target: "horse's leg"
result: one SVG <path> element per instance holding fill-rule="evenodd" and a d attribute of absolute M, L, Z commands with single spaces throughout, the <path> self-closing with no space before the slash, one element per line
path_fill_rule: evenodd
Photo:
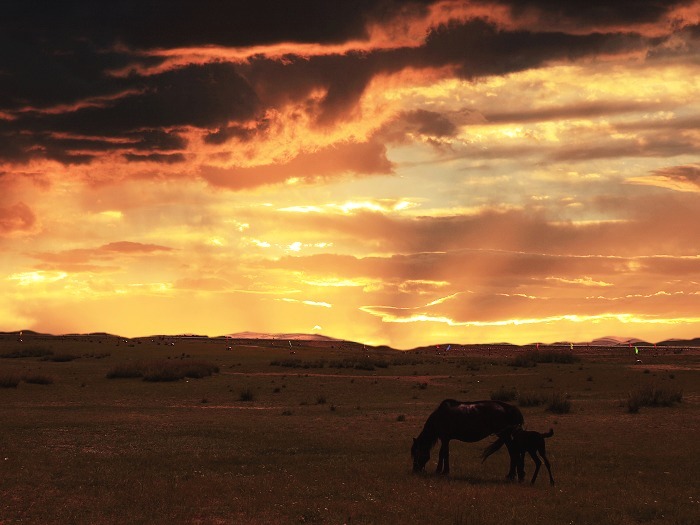
<path fill-rule="evenodd" d="M 529 453 L 536 465 L 534 473 L 530 484 L 534 484 L 536 479 L 542 463 L 534 450 L 530 450 Z"/>
<path fill-rule="evenodd" d="M 525 459 L 525 451 L 520 451 L 518 455 L 518 476 L 519 482 L 523 482 L 525 475 L 524 465 Z"/>
<path fill-rule="evenodd" d="M 441 448 L 440 446 L 438 465 L 436 473 L 449 474 L 449 440 L 445 439 L 441 441 Z"/>
<path fill-rule="evenodd" d="M 510 436 L 505 436 L 507 437 L 502 438 L 504 441 L 510 456 L 510 465 L 509 472 L 507 476 L 508 480 L 515 480 L 515 475 L 516 469 L 519 463 L 518 452 Z"/>
<path fill-rule="evenodd" d="M 545 465 L 548 471 L 550 480 L 550 483 L 553 487 L 554 483 L 554 480 L 551 471 L 550 464 L 547 457 L 545 453 L 541 452 L 541 455 Z"/>

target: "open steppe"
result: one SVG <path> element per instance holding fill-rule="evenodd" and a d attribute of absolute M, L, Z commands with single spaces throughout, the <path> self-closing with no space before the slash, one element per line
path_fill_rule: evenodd
<path fill-rule="evenodd" d="M 0 523 L 60 523 L 83 524 L 132 523 L 257 523 L 604 524 L 697 524 L 700 519 L 698 432 L 700 425 L 700 354 L 696 348 L 641 348 L 639 357 L 629 348 L 575 348 L 576 362 L 514 366 L 514 359 L 528 349 L 512 346 L 471 346 L 452 351 L 401 352 L 336 342 L 240 341 L 198 338 L 147 338 L 128 340 L 103 335 L 51 337 L 29 334 L 21 340 L 7 334 L 0 341 L 0 381 L 7 383 L 0 391 Z M 481 464 L 480 453 L 490 440 L 471 444 L 452 441 L 450 478 L 434 476 L 436 448 L 425 476 L 411 474 L 410 446 L 431 411 L 444 399 L 487 400 L 493 392 L 514 390 L 523 399 L 558 397 L 570 401 L 569 413 L 548 412 L 547 403 L 521 407 L 528 429 L 556 432 L 547 444 L 556 485 L 550 488 L 545 471 L 534 486 L 507 482 L 508 457 L 504 449 Z M 169 381 L 145 381 L 141 377 L 107 378 L 113 371 L 148 362 L 153 367 L 196 361 L 216 365 L 219 371 L 210 376 Z M 636 414 L 627 409 L 628 394 L 648 385 L 682 395 L 682 401 L 666 407 L 642 406 Z M 534 466 L 527 458 L 528 480 Z"/>

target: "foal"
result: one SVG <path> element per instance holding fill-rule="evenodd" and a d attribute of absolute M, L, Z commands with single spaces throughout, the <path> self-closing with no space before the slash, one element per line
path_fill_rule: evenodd
<path fill-rule="evenodd" d="M 554 433 L 551 427 L 548 433 L 541 433 L 534 431 L 527 431 L 519 427 L 513 433 L 513 445 L 518 455 L 518 472 L 523 474 L 518 478 L 524 477 L 524 462 L 525 454 L 529 453 L 536 465 L 531 483 L 534 484 L 542 463 L 537 455 L 539 453 L 548 471 L 551 485 L 554 485 L 554 480 L 551 471 L 550 464 L 546 456 L 545 445 L 545 438 L 552 437 Z"/>

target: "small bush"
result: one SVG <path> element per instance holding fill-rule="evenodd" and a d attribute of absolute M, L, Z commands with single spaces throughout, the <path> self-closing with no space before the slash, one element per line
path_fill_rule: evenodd
<path fill-rule="evenodd" d="M 524 392 L 519 394 L 518 399 L 519 406 L 526 407 L 539 406 L 545 404 L 547 401 L 547 396 L 543 394 L 536 392 Z"/>
<path fill-rule="evenodd" d="M 54 354 L 45 356 L 42 360 L 46 361 L 59 362 L 69 362 L 80 358 L 81 357 L 76 355 L 70 354 Z"/>
<path fill-rule="evenodd" d="M 500 388 L 490 394 L 490 399 L 496 401 L 510 402 L 517 398 L 517 392 L 515 388 L 506 388 L 505 386 L 501 386 Z"/>
<path fill-rule="evenodd" d="M 570 364 L 579 362 L 580 358 L 569 351 L 562 351 L 548 350 L 544 351 L 536 350 L 529 350 L 521 354 L 516 355 L 508 364 L 515 367 L 533 367 L 540 363 Z"/>
<path fill-rule="evenodd" d="M 154 363 L 150 366 L 146 367 L 143 371 L 143 380 L 151 382 L 170 382 L 182 379 L 184 376 L 176 366 L 165 365 L 158 363 Z"/>
<path fill-rule="evenodd" d="M 0 376 L 0 388 L 16 388 L 19 384 L 21 380 L 21 376 L 14 374 L 5 374 Z"/>
<path fill-rule="evenodd" d="M 214 373 L 218 373 L 219 367 L 213 364 L 204 361 L 188 360 L 175 361 L 161 360 L 154 360 L 150 361 L 142 361 L 118 365 L 111 369 L 107 374 L 107 378 L 129 378 L 142 377 L 144 381 L 161 382 L 176 381 L 185 378 L 201 378 L 210 376 Z"/>
<path fill-rule="evenodd" d="M 399 415 L 398 415 L 396 420 L 399 422 L 404 422 L 406 420 L 406 416 L 403 414 Z"/>
<path fill-rule="evenodd" d="M 322 404 L 326 404 L 327 401 L 325 396 L 323 395 L 319 395 L 316 399 L 317 404 L 321 405 Z"/>
<path fill-rule="evenodd" d="M 143 368 L 141 363 L 127 363 L 125 364 L 121 364 L 114 367 L 108 371 L 106 377 L 110 379 L 119 378 L 130 378 L 143 377 Z"/>
<path fill-rule="evenodd" d="M 566 398 L 566 396 L 557 393 L 552 396 L 547 409 L 549 411 L 558 414 L 565 414 L 571 412 L 571 404 L 570 400 Z"/>
<path fill-rule="evenodd" d="M 33 374 L 29 375 L 25 375 L 23 378 L 24 382 L 32 384 L 47 385 L 53 384 L 54 380 L 51 376 L 40 374 Z"/>
<path fill-rule="evenodd" d="M 642 406 L 663 407 L 668 407 L 681 402 L 683 397 L 683 390 L 673 390 L 668 387 L 659 386 L 655 384 L 647 384 L 640 387 L 628 394 L 628 398 L 626 404 L 629 413 L 637 413 Z"/>
<path fill-rule="evenodd" d="M 246 390 L 241 391 L 239 396 L 239 400 L 245 402 L 251 402 L 253 401 L 255 397 L 253 391 L 249 388 L 244 389 Z"/>

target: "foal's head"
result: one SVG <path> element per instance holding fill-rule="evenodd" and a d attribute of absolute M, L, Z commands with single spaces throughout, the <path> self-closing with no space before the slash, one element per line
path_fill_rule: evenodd
<path fill-rule="evenodd" d="M 411 454 L 413 461 L 413 472 L 422 472 L 430 458 L 430 448 L 421 443 L 417 438 L 413 438 L 413 444 L 411 448 Z"/>

